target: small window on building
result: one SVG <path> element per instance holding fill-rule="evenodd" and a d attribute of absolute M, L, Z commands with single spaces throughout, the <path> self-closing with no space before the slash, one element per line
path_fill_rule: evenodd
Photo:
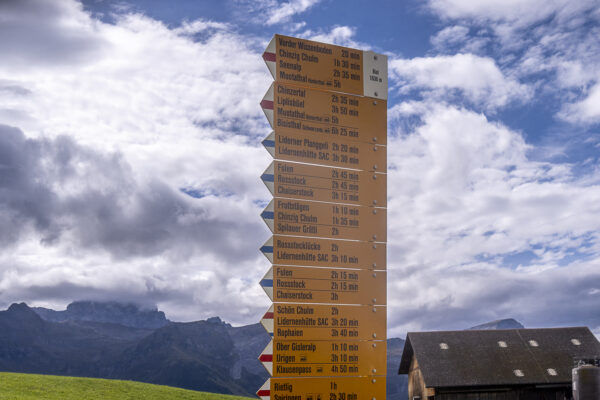
<path fill-rule="evenodd" d="M 537 341 L 535 340 L 529 340 L 529 345 L 532 347 L 539 347 L 539 345 Z"/>
<path fill-rule="evenodd" d="M 449 349 L 449 347 L 447 343 L 441 342 L 439 345 L 440 349 L 445 350 Z"/>
<path fill-rule="evenodd" d="M 523 377 L 524 375 L 524 374 L 521 369 L 516 369 L 513 371 L 516 376 L 519 377 Z"/>
<path fill-rule="evenodd" d="M 556 370 L 552 368 L 548 368 L 547 371 L 549 375 L 553 376 L 557 376 L 557 372 Z"/>
<path fill-rule="evenodd" d="M 413 396 L 413 398 L 411 399 L 416 400 L 421 400 L 421 396 Z"/>
<path fill-rule="evenodd" d="M 497 342 L 499 346 L 499 347 L 503 348 L 507 348 L 508 347 L 506 342 L 504 341 L 499 341 Z"/>
<path fill-rule="evenodd" d="M 576 346 L 582 345 L 581 344 L 581 342 L 577 339 L 573 338 L 572 340 L 571 338 L 571 343 Z"/>

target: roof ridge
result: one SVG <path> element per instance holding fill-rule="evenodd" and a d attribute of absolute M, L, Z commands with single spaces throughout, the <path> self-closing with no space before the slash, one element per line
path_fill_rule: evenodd
<path fill-rule="evenodd" d="M 495 329 L 473 329 L 451 330 L 441 330 L 423 331 L 419 331 L 407 332 L 407 336 L 410 334 L 439 333 L 444 333 L 467 332 L 487 332 L 510 331 L 517 331 L 515 330 L 523 331 L 546 330 L 551 330 L 574 329 L 585 329 L 590 330 L 588 326 L 566 326 L 564 327 L 550 327 L 528 328 L 517 328 Z"/>

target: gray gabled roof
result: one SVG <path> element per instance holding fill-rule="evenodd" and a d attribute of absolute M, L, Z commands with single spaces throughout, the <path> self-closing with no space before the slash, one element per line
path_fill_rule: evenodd
<path fill-rule="evenodd" d="M 573 360 L 577 358 L 600 358 L 600 343 L 587 327 L 573 327 L 571 328 L 483 330 L 424 332 L 414 332 L 408 333 L 399 370 L 399 374 L 408 374 L 412 356 L 415 355 L 427 387 L 441 388 L 445 387 L 569 383 L 572 377 Z"/>

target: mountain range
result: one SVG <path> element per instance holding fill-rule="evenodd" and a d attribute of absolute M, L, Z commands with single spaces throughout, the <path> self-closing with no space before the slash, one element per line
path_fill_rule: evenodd
<path fill-rule="evenodd" d="M 104 303 L 84 301 L 71 303 L 64 312 L 43 308 L 30 308 L 25 303 L 13 304 L 5 311 L 0 311 L 0 371 L 18 372 L 133 380 L 218 393 L 252 396 L 269 376 L 257 358 L 271 338 L 259 323 L 236 328 L 216 317 L 203 321 L 183 323 L 169 321 L 162 312 L 155 309 L 144 309 L 136 305 L 113 302 Z M 401 338 L 390 338 L 388 342 L 387 388 L 389 400 L 407 400 L 407 377 L 397 374 L 404 343 Z M 523 326 L 513 320 L 501 320 L 480 326 L 476 329 L 493 329 Z"/>

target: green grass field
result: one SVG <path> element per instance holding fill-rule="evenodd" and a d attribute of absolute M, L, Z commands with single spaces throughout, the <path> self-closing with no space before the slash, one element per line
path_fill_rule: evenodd
<path fill-rule="evenodd" d="M 127 381 L 69 377 L 8 373 L 0 373 L 0 400 L 110 400 L 114 399 L 135 400 L 245 400 L 249 399 L 244 397 L 224 395 L 186 390 L 164 386 Z"/>

